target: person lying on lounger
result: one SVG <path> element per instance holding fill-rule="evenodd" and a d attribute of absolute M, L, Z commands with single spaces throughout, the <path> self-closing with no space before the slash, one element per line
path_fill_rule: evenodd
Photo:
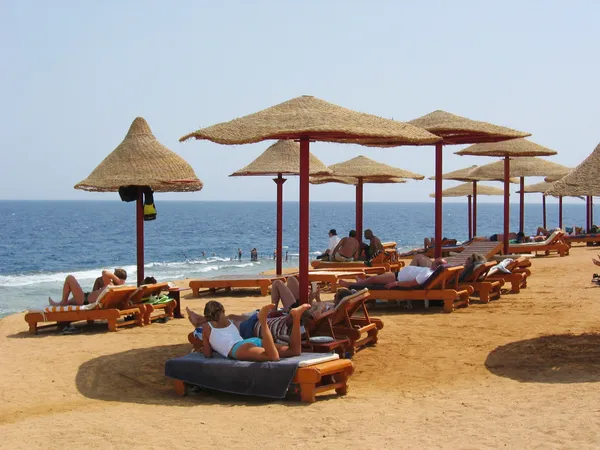
<path fill-rule="evenodd" d="M 416 287 L 425 283 L 438 267 L 443 264 L 447 264 L 446 259 L 440 258 L 433 260 L 423 255 L 416 255 L 409 266 L 402 268 L 397 274 L 390 272 L 354 281 L 340 280 L 340 285 L 348 287 L 360 287 L 373 284 L 384 285 L 387 290 L 395 287 Z"/>
<path fill-rule="evenodd" d="M 232 321 L 227 318 L 223 305 L 216 301 L 208 301 L 204 309 L 204 315 L 207 319 L 208 327 L 203 327 L 203 341 L 204 357 L 212 358 L 213 350 L 225 357 L 242 361 L 277 361 L 281 358 L 297 356 L 301 355 L 301 341 L 300 320 L 303 312 L 310 308 L 310 304 L 304 304 L 290 311 L 293 321 L 292 331 L 289 345 L 275 344 L 272 334 L 267 323 L 268 314 L 276 305 L 270 304 L 263 306 L 258 313 L 258 320 L 261 326 L 261 338 L 255 337 L 244 339 Z"/>
<path fill-rule="evenodd" d="M 112 273 L 106 269 L 102 271 L 102 277 L 101 288 L 96 288 L 99 283 L 95 283 L 94 288 L 91 292 L 84 292 L 78 280 L 72 275 L 68 275 L 64 281 L 62 297 L 60 302 L 56 302 L 51 298 L 48 299 L 50 305 L 55 306 L 78 305 L 86 305 L 95 302 L 103 290 L 110 285 L 120 285 L 124 284 L 127 278 L 127 274 L 124 269 L 118 268 Z"/>
<path fill-rule="evenodd" d="M 284 283 L 280 280 L 274 280 L 271 287 L 271 301 L 277 309 L 280 300 L 281 301 L 284 311 L 288 313 L 290 309 L 299 305 L 299 283 L 297 278 L 293 276 L 289 276 L 286 283 Z M 309 285 L 309 304 L 314 301 L 321 302 L 320 293 L 320 289 L 317 285 L 316 291 L 312 293 L 312 287 Z"/>

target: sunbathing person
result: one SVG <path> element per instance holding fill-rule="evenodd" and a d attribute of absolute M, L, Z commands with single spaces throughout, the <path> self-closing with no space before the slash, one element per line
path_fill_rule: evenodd
<path fill-rule="evenodd" d="M 284 311 L 288 312 L 290 309 L 299 305 L 299 283 L 297 278 L 293 276 L 289 276 L 286 283 L 284 283 L 280 280 L 273 281 L 271 288 L 271 301 L 277 309 L 280 300 L 281 301 Z M 321 302 L 320 293 L 320 288 L 317 286 L 316 292 L 312 292 L 312 289 L 309 285 L 309 303 L 312 303 L 314 299 L 318 302 Z"/>
<path fill-rule="evenodd" d="M 379 238 L 373 234 L 372 230 L 366 229 L 364 232 L 365 239 L 369 240 L 369 245 L 365 244 L 361 244 L 361 259 L 363 259 L 362 255 L 364 252 L 364 260 L 369 261 L 380 253 L 384 251 L 384 248 Z"/>
<path fill-rule="evenodd" d="M 267 316 L 274 307 L 273 303 L 263 306 L 258 313 L 258 320 L 261 325 L 261 338 L 255 337 L 244 339 L 232 321 L 227 319 L 223 305 L 215 301 L 210 301 L 205 305 L 204 314 L 208 321 L 209 327 L 203 327 L 203 340 L 204 356 L 208 358 L 212 357 L 213 350 L 225 357 L 242 361 L 277 361 L 281 358 L 297 356 L 301 355 L 301 341 L 300 320 L 303 312 L 310 308 L 310 304 L 305 304 L 291 310 L 290 314 L 293 319 L 292 331 L 289 345 L 275 344 L 272 334 L 267 324 Z"/>
<path fill-rule="evenodd" d="M 433 237 L 429 238 L 424 238 L 424 248 L 426 249 L 433 248 L 435 245 L 435 239 L 436 238 Z M 458 240 L 454 239 L 451 239 L 444 237 L 442 239 L 442 246 L 452 246 L 457 245 Z"/>
<path fill-rule="evenodd" d="M 359 242 L 356 238 L 356 234 L 357 234 L 355 230 L 351 230 L 348 237 L 343 237 L 334 249 L 331 254 L 330 260 L 340 262 L 347 262 L 357 260 L 359 252 L 360 246 Z"/>
<path fill-rule="evenodd" d="M 396 287 L 416 287 L 425 283 L 438 267 L 443 264 L 447 264 L 446 259 L 440 258 L 433 260 L 423 255 L 416 255 L 409 266 L 402 268 L 397 274 L 390 272 L 357 280 L 353 282 L 345 280 L 339 280 L 340 285 L 348 287 L 359 287 L 376 284 L 377 285 L 384 285 L 387 290 Z"/>
<path fill-rule="evenodd" d="M 118 268 L 112 273 L 107 270 L 102 270 L 102 287 L 97 288 L 97 283 L 93 284 L 95 289 L 90 292 L 84 292 L 78 280 L 72 275 L 68 275 L 64 281 L 62 297 L 60 302 L 56 302 L 51 298 L 48 299 L 50 305 L 55 306 L 78 305 L 85 305 L 96 302 L 96 300 L 104 289 L 110 285 L 120 285 L 124 284 L 127 278 L 127 274 L 124 269 Z"/>

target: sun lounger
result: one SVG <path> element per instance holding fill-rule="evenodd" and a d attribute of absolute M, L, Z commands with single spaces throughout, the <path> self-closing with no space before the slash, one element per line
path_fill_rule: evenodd
<path fill-rule="evenodd" d="M 413 288 L 397 288 L 387 289 L 382 285 L 355 285 L 356 289 L 368 288 L 372 299 L 401 301 L 408 300 L 441 300 L 444 304 L 443 311 L 449 313 L 453 311 L 456 306 L 469 306 L 469 295 L 473 293 L 473 287 L 459 287 L 458 280 L 463 269 L 463 266 L 458 266 L 450 267 L 445 265 L 437 268 L 422 286 Z"/>
<path fill-rule="evenodd" d="M 533 253 L 537 256 L 542 251 L 546 256 L 553 252 L 557 253 L 562 257 L 568 255 L 569 251 L 569 245 L 563 240 L 564 232 L 560 231 L 555 231 L 545 240 L 540 242 L 513 244 L 509 244 L 508 254 L 519 253 Z"/>
<path fill-rule="evenodd" d="M 397 271 L 406 264 L 402 261 L 380 262 L 374 259 L 374 260 L 370 262 L 360 261 L 344 262 L 315 260 L 311 262 L 311 266 L 316 270 L 327 269 L 348 270 L 348 269 L 373 267 L 378 268 L 383 268 L 384 271 Z"/>
<path fill-rule="evenodd" d="M 260 287 L 261 295 L 266 296 L 268 293 L 268 289 L 274 280 L 285 280 L 287 275 L 254 275 L 250 276 L 234 275 L 224 275 L 211 279 L 203 279 L 193 280 L 189 282 L 189 285 L 192 290 L 194 296 L 198 296 L 202 288 L 209 289 L 203 292 L 216 292 L 217 289 L 246 288 Z"/>
<path fill-rule="evenodd" d="M 149 284 L 139 286 L 135 292 L 131 296 L 129 300 L 131 304 L 144 308 L 144 324 L 149 325 L 154 320 L 155 320 L 167 317 L 173 317 L 173 312 L 177 302 L 173 299 L 167 302 L 152 303 L 148 303 L 150 296 L 159 296 L 161 292 L 169 290 L 169 283 L 164 282 L 162 283 Z M 153 314 L 155 311 L 159 311 L 159 314 Z"/>
<path fill-rule="evenodd" d="M 573 243 L 600 243 L 600 234 L 585 234 L 567 235 L 565 234 L 563 238 L 565 242 L 569 245 Z"/>
<path fill-rule="evenodd" d="M 496 279 L 492 280 L 487 278 L 487 275 L 490 269 L 496 265 L 496 262 L 489 262 L 482 264 L 478 267 L 464 280 L 459 282 L 459 287 L 464 287 L 471 286 L 474 290 L 473 294 L 479 295 L 479 300 L 483 303 L 487 303 L 492 299 L 496 299 L 500 297 L 501 293 L 501 289 L 504 284 L 504 279 Z"/>
<path fill-rule="evenodd" d="M 330 289 L 332 292 L 336 292 L 338 285 L 339 279 L 354 279 L 359 276 L 365 275 L 364 271 L 360 270 L 350 271 L 341 271 L 326 270 L 322 271 L 308 271 L 308 278 L 309 282 L 322 282 L 330 284 Z"/>
<path fill-rule="evenodd" d="M 492 259 L 497 254 L 502 252 L 502 242 L 488 241 L 471 241 L 469 244 L 465 245 L 462 251 L 455 255 L 446 258 L 449 265 L 464 265 L 467 259 L 475 253 L 478 253 L 482 255 L 488 260 Z"/>
<path fill-rule="evenodd" d="M 510 273 L 506 273 L 501 271 L 494 272 L 493 274 L 489 274 L 486 278 L 487 280 L 494 281 L 502 280 L 506 283 L 511 283 L 510 293 L 519 293 L 521 288 L 527 288 L 527 278 L 531 275 L 531 271 L 527 268 L 532 265 L 528 258 L 524 257 L 520 257 L 513 260 L 513 261 L 506 265 L 506 269 L 510 271 Z"/>
<path fill-rule="evenodd" d="M 338 272 L 352 272 L 354 273 L 359 272 L 365 274 L 380 274 L 386 272 L 386 268 L 382 266 L 378 267 L 368 267 L 364 266 L 362 267 L 325 267 L 313 268 L 312 272 L 331 272 L 329 271 Z"/>
<path fill-rule="evenodd" d="M 332 390 L 341 395 L 346 395 L 348 388 L 347 383 L 355 368 L 351 360 L 341 359 L 335 354 L 304 353 L 298 357 L 284 358 L 276 362 L 263 362 L 259 363 L 233 360 L 214 353 L 212 358 L 205 358 L 202 353 L 194 352 L 182 357 L 168 360 L 165 365 L 165 376 L 174 379 L 176 394 L 186 395 L 188 386 L 193 385 L 204 388 L 237 394 L 277 398 L 284 398 L 288 394 L 299 394 L 301 401 L 311 403 L 316 400 L 316 394 Z"/>
<path fill-rule="evenodd" d="M 136 286 L 109 286 L 101 293 L 96 302 L 88 305 L 80 306 L 69 305 L 65 306 L 49 306 L 37 311 L 30 311 L 25 316 L 25 320 L 29 325 L 30 333 L 37 334 L 38 329 L 56 326 L 63 324 L 86 320 L 90 324 L 97 320 L 108 320 L 108 331 L 116 331 L 120 327 L 132 324 L 143 326 L 144 322 L 144 307 L 136 306 L 130 306 L 129 299 L 136 290 Z M 135 317 L 131 320 L 117 321 L 122 317 L 131 315 Z M 38 326 L 38 323 L 55 322 L 46 325 Z"/>

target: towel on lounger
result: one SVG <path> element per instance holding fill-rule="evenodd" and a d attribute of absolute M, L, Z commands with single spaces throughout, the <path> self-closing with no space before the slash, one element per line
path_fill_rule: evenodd
<path fill-rule="evenodd" d="M 360 285 L 356 284 L 350 285 L 350 289 L 362 289 L 366 288 L 370 290 L 414 290 L 427 289 L 431 282 L 437 278 L 441 272 L 451 265 L 439 265 L 436 269 L 427 279 L 424 283 L 418 286 L 412 287 L 395 287 L 390 289 L 386 289 L 384 285 L 380 284 L 364 285 Z"/>
<path fill-rule="evenodd" d="M 324 357 L 328 360 L 338 359 L 338 355 L 326 353 L 304 353 L 298 357 L 284 358 L 277 362 L 254 362 L 240 361 L 224 358 L 214 352 L 212 358 L 205 358 L 203 354 L 195 352 L 182 357 L 168 360 L 165 365 L 165 376 L 176 379 L 204 388 L 237 394 L 259 396 L 274 398 L 284 398 L 300 364 L 304 361 Z"/>

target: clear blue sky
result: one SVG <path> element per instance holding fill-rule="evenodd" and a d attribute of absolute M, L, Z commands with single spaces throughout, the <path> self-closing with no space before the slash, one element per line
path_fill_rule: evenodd
<path fill-rule="evenodd" d="M 224 146 L 202 141 L 178 142 L 179 137 L 195 129 L 245 115 L 306 93 L 349 108 L 403 121 L 409 120 L 437 109 L 530 132 L 534 141 L 560 152 L 552 160 L 572 167 L 580 163 L 600 142 L 600 41 L 597 31 L 600 3 L 594 1 L 412 2 L 390 1 L 222 1 L 47 1 L 5 0 L 0 3 L 0 199 L 112 199 L 117 194 L 94 194 L 73 190 L 73 185 L 88 175 L 121 141 L 135 116 L 145 117 L 159 140 L 186 159 L 206 186 L 200 193 L 161 194 L 160 198 L 191 200 L 274 200 L 275 184 L 267 177 L 227 178 L 229 174 L 250 162 L 273 142 L 242 146 Z M 433 147 L 403 147 L 387 149 L 320 143 L 312 145 L 312 152 L 327 165 L 362 155 L 428 176 L 434 171 Z M 370 185 L 365 190 L 365 200 L 429 201 L 434 182 L 410 182 L 403 185 Z M 311 188 L 312 200 L 353 200 L 354 192 L 350 186 L 328 185 Z M 445 147 L 444 172 L 496 159 L 455 156 L 458 147 Z M 286 182 L 286 199 L 297 200 L 297 178 Z M 539 201 L 538 196 L 528 196 L 529 201 Z"/>

